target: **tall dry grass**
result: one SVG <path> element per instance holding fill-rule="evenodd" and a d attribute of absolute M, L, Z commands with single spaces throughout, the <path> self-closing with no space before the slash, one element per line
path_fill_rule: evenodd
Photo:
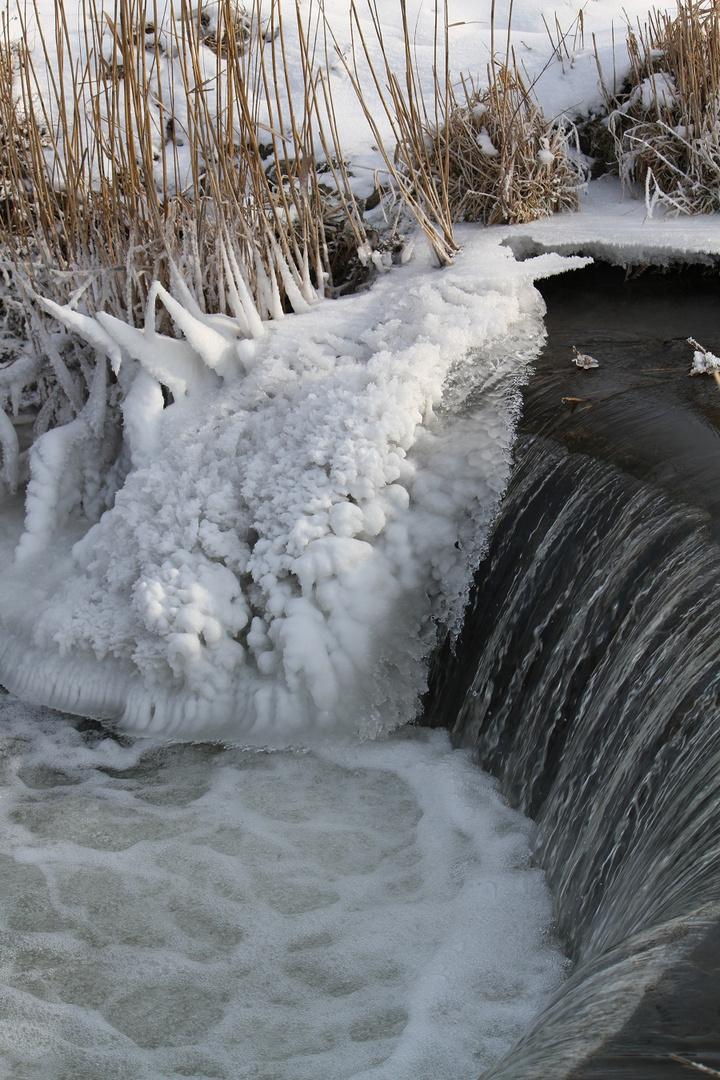
<path fill-rule="evenodd" d="M 628 49 L 631 67 L 629 83 L 619 94 L 604 90 L 610 111 L 609 126 L 614 138 L 620 174 L 624 182 L 643 191 L 650 211 L 660 204 L 670 213 L 705 213 L 720 210 L 720 4 L 715 0 L 678 0 L 677 16 L 653 10 L 645 24 L 628 28 Z"/>
<path fill-rule="evenodd" d="M 18 386 L 22 385 L 25 408 L 36 412 L 35 435 L 74 418 L 92 391 L 95 358 L 82 344 L 62 345 L 44 299 L 92 314 L 102 309 L 135 326 L 144 325 L 150 288 L 157 281 L 191 311 L 229 317 L 250 337 L 259 332 L 263 321 L 304 309 L 334 289 L 334 269 L 367 239 L 339 145 L 331 94 L 321 65 L 327 48 L 318 8 L 302 17 L 299 4 L 286 24 L 279 1 L 272 4 L 268 20 L 261 20 L 259 0 L 246 11 L 231 0 L 220 0 L 195 9 L 183 0 L 153 7 L 142 0 L 114 0 L 102 9 L 96 0 L 85 0 L 80 41 L 71 32 L 60 1 L 51 33 L 44 29 L 37 9 L 18 7 L 19 34 L 6 16 L 0 29 L 0 269 L 5 275 L 6 310 L 24 313 L 25 323 L 0 362 L 0 409 L 18 410 Z M 287 63 L 291 37 L 303 71 L 299 93 L 294 89 Z M 173 333 L 172 319 L 161 303 L 157 328 Z"/>
<path fill-rule="evenodd" d="M 472 78 L 463 78 L 457 86 L 451 82 L 448 45 L 448 4 L 435 5 L 435 59 L 431 87 L 423 86 L 413 62 L 413 40 L 405 0 L 400 0 L 405 46 L 403 69 L 398 73 L 391 64 L 385 46 L 381 16 L 376 0 L 367 0 L 373 33 L 369 40 L 354 0 L 350 6 L 355 35 L 351 58 L 341 57 L 371 128 L 401 205 L 411 211 L 427 236 L 441 266 L 450 262 L 457 248 L 452 225 L 459 221 L 479 221 L 485 224 L 526 222 L 559 211 L 578 208 L 578 193 L 584 178 L 578 155 L 573 154 L 566 129 L 547 120 L 522 75 L 508 36 L 504 57 L 496 58 L 494 32 L 486 81 L 480 89 Z M 393 137 L 388 146 L 364 88 L 363 72 L 370 73 L 370 87 L 380 100 L 382 112 Z M 373 45 L 378 45 L 383 66 L 375 65 Z"/>
<path fill-rule="evenodd" d="M 83 285 L 87 306 L 108 308 L 133 322 L 141 315 L 152 279 L 189 293 L 200 308 L 238 316 L 238 296 L 248 294 L 260 319 L 301 308 L 333 286 L 329 235 L 339 219 L 364 240 L 363 226 L 342 161 L 325 86 L 317 70 L 317 27 L 298 16 L 291 29 L 302 58 L 304 85 L 294 98 L 287 66 L 287 29 L 279 2 L 272 5 L 269 21 L 263 24 L 257 0 L 248 14 L 229 0 L 196 11 L 183 2 L 160 13 L 139 0 L 114 0 L 109 12 L 86 0 L 81 48 L 77 49 L 58 3 L 54 36 L 44 34 L 37 12 L 33 29 L 21 14 L 21 39 L 12 40 L 7 19 L 4 23 L 0 77 L 0 123 L 4 153 L 0 173 L 4 202 L 0 238 L 4 251 L 22 251 L 29 279 L 68 296 Z M 318 174 L 318 157 L 333 161 L 332 176 Z M 25 43 L 39 37 L 39 54 Z"/>
<path fill-rule="evenodd" d="M 350 55 L 346 57 L 335 41 L 337 54 L 351 82 L 386 167 L 395 198 L 399 200 L 400 207 L 409 211 L 425 234 L 441 266 L 449 263 L 457 250 L 453 232 L 453 216 L 448 197 L 449 161 L 437 155 L 439 134 L 451 95 L 447 31 L 448 21 L 447 0 L 436 4 L 434 31 L 435 59 L 431 89 L 427 95 L 414 60 L 413 35 L 405 0 L 400 0 L 404 48 L 403 69 L 396 73 L 386 46 L 381 15 L 376 0 L 367 0 L 371 30 L 366 32 L 355 1 L 351 0 L 350 7 L 353 41 Z M 381 120 L 369 103 L 374 91 L 393 141 L 389 145 L 382 131 Z M 379 46 L 381 68 L 375 62 L 375 43 Z M 365 90 L 365 79 L 369 81 L 370 95 Z"/>

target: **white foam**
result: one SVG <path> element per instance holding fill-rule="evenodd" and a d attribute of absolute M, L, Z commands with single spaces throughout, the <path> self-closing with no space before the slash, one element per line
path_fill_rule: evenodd
<path fill-rule="evenodd" d="M 269 752 L 200 745 L 121 744 L 95 729 L 82 734 L 63 719 L 0 695 L 2 770 L 0 777 L 0 996 L 5 1021 L 0 1032 L 0 1074 L 32 1080 L 195 1077 L 321 1080 L 356 1077 L 378 1080 L 470 1080 L 500 1056 L 561 981 L 563 961 L 549 932 L 550 906 L 543 875 L 529 863 L 528 822 L 502 804 L 492 781 L 475 769 L 464 753 L 451 751 L 445 733 L 405 730 L 389 742 L 338 746 L 322 752 Z"/>

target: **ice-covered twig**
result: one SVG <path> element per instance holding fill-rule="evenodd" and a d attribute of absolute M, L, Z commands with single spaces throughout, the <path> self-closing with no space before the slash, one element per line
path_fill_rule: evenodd
<path fill-rule="evenodd" d="M 108 357 L 115 373 L 119 370 L 122 354 L 118 345 L 103 329 L 96 320 L 75 310 L 69 305 L 60 305 L 49 299 L 35 294 L 36 302 L 49 314 L 68 329 L 89 343 L 94 349 Z"/>
<path fill-rule="evenodd" d="M 688 337 L 687 341 L 695 350 L 689 375 L 703 374 L 713 374 L 720 385 L 720 358 L 708 350 L 692 337 Z"/>
<path fill-rule="evenodd" d="M 681 1055 L 671 1054 L 670 1059 L 711 1077 L 720 1077 L 720 1072 L 699 1062 L 695 1062 Z"/>
<path fill-rule="evenodd" d="M 574 357 L 572 362 L 576 364 L 577 367 L 585 369 L 597 368 L 599 365 L 598 361 L 594 358 L 587 354 L 581 353 L 574 345 L 573 348 Z"/>

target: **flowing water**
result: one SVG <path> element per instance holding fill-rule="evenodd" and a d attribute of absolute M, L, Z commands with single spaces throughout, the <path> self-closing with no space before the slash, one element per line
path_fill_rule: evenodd
<path fill-rule="evenodd" d="M 511 1078 L 587 1076 L 648 1078 L 688 1075 L 683 1059 L 720 1067 L 720 802 L 717 777 L 720 760 L 720 552 L 720 393 L 710 377 L 689 379 L 690 334 L 720 352 L 717 279 L 653 279 L 630 286 L 596 272 L 548 288 L 550 341 L 526 396 L 515 471 L 488 558 L 481 568 L 457 656 L 439 663 L 427 714 L 449 726 L 456 744 L 472 747 L 478 760 L 501 778 L 501 791 L 538 821 L 535 854 L 546 870 L 575 969 L 563 989 L 507 1058 L 488 1075 Z M 572 344 L 597 358 L 600 368 L 580 372 L 570 364 Z"/>

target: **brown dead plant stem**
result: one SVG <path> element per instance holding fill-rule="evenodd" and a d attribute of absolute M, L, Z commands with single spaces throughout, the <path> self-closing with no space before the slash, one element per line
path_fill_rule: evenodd
<path fill-rule="evenodd" d="M 367 0 L 372 34 L 365 33 L 355 0 L 350 5 L 354 36 L 351 59 L 341 57 L 384 158 L 391 183 L 404 206 L 412 211 L 430 242 L 440 265 L 449 262 L 457 249 L 452 223 L 463 220 L 488 224 L 524 222 L 562 210 L 577 208 L 582 172 L 569 153 L 567 131 L 547 121 L 521 75 L 508 39 L 504 63 L 493 58 L 487 70 L 487 89 L 478 89 L 472 78 L 462 78 L 457 88 L 450 82 L 447 4 L 436 6 L 433 77 L 427 97 L 415 64 L 412 35 L 404 0 L 400 0 L 405 50 L 402 70 L 397 73 L 389 59 L 376 0 Z M 369 74 L 371 91 L 378 96 L 393 142 L 386 146 L 379 121 L 373 114 L 363 84 L 361 63 Z M 375 63 L 373 46 L 379 46 L 380 63 Z"/>
<path fill-rule="evenodd" d="M 715 0 L 678 0 L 677 16 L 652 10 L 645 25 L 628 28 L 628 46 L 631 68 L 629 84 L 620 95 L 605 92 L 611 111 L 608 124 L 614 136 L 621 178 L 626 183 L 644 190 L 649 211 L 659 204 L 669 213 L 705 213 L 720 210 L 720 4 Z"/>
<path fill-rule="evenodd" d="M 142 318 L 150 282 L 157 279 L 203 309 L 239 316 L 239 296 L 262 319 L 301 309 L 333 286 L 327 232 L 348 222 L 361 243 L 365 235 L 328 110 L 329 90 L 319 74 L 315 55 L 321 19 L 300 15 L 286 28 L 279 1 L 272 4 L 269 19 L 261 22 L 259 0 L 246 12 L 230 0 L 218 0 L 211 23 L 203 7 L 194 9 L 184 0 L 167 10 L 135 0 L 114 0 L 110 11 L 85 0 L 80 47 L 69 31 L 61 2 L 57 4 L 54 33 L 44 33 L 36 7 L 34 34 L 20 11 L 21 41 L 14 41 L 5 18 L 0 56 L 0 125 L 2 132 L 0 251 L 36 288 L 62 303 L 82 286 L 84 307 L 103 308 L 134 323 Z M 289 32 L 302 55 L 304 81 L 298 101 L 293 98 L 287 62 Z M 318 174 L 317 159 L 329 153 L 335 162 L 331 182 Z M 39 53 L 23 44 L 38 37 Z"/>
<path fill-rule="evenodd" d="M 55 5 L 55 26 L 45 30 L 33 0 L 16 13 L 19 37 L 6 14 L 0 27 L 0 271 L 26 324 L 0 364 L 0 408 L 35 412 L 34 437 L 77 416 L 90 395 L 97 364 L 93 350 L 77 343 L 58 346 L 52 304 L 69 305 L 84 315 L 102 311 L 143 327 L 151 288 L 156 281 L 191 312 L 232 319 L 233 332 L 250 337 L 261 333 L 262 321 L 305 309 L 333 289 L 333 249 L 359 247 L 367 240 L 338 139 L 331 90 L 321 68 L 327 53 L 323 21 L 316 8 L 297 5 L 286 24 L 278 0 L 273 0 L 268 19 L 261 21 L 259 0 L 246 11 L 231 0 L 196 8 L 186 0 L 161 5 L 158 0 L 114 0 L 103 9 L 99 0 L 84 0 L 80 37 L 70 31 L 61 0 Z M 291 36 L 302 63 L 301 89 L 291 87 L 288 60 Z M 167 310 L 158 309 L 158 329 L 176 333 Z"/>
<path fill-rule="evenodd" d="M 366 0 L 372 32 L 365 31 L 355 0 L 351 0 L 352 51 L 348 59 L 336 43 L 336 51 L 352 84 L 386 166 L 392 184 L 402 206 L 410 210 L 425 234 L 440 265 L 448 265 L 457 249 L 453 234 L 453 220 L 448 200 L 447 179 L 450 162 L 437 153 L 441 113 L 446 109 L 450 94 L 447 46 L 448 4 L 435 4 L 435 60 L 431 98 L 433 104 L 428 111 L 412 48 L 412 36 L 405 0 L 400 0 L 404 47 L 403 69 L 398 73 L 394 70 L 386 47 L 381 18 L 376 0 Z M 392 141 L 388 144 L 363 84 L 363 66 L 370 81 L 371 91 L 377 94 Z M 379 45 L 380 65 L 375 63 L 373 44 Z"/>

